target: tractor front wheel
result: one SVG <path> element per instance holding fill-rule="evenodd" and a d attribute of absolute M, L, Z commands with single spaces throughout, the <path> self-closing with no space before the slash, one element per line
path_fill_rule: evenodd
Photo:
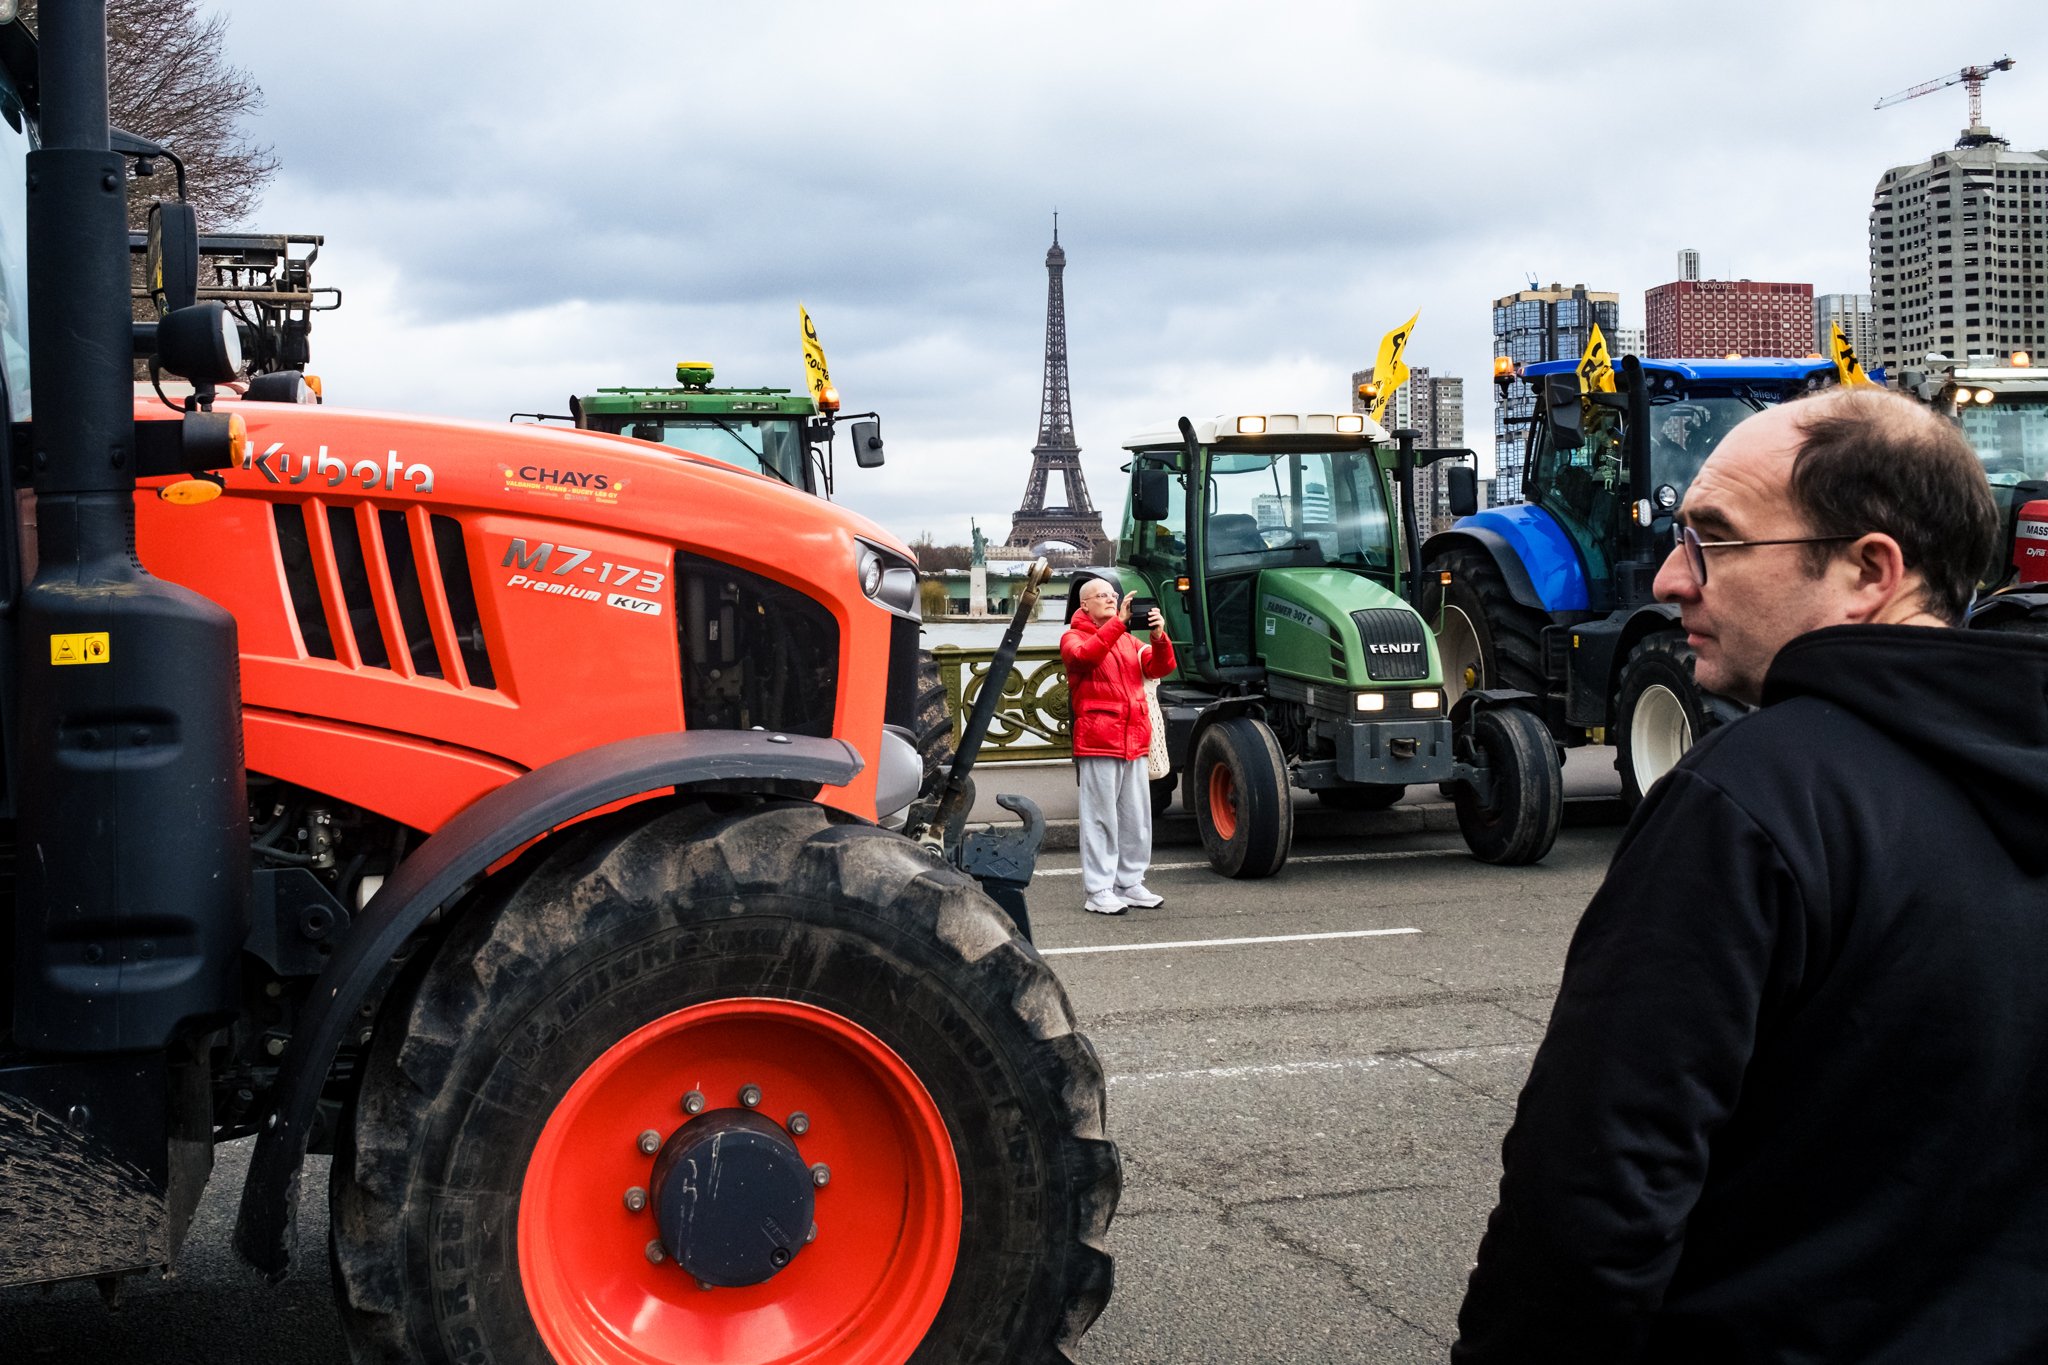
<path fill-rule="evenodd" d="M 1693 652 L 1679 633 L 1666 631 L 1646 636 L 1631 650 L 1621 673 L 1615 708 L 1616 766 L 1621 776 L 1624 800 L 1632 810 L 1654 784 L 1672 768 L 1713 723 L 1706 699 L 1692 677 Z"/>
<path fill-rule="evenodd" d="M 1563 805 L 1563 783 L 1555 742 L 1546 727 L 1533 713 L 1518 707 L 1485 707 L 1470 718 L 1469 750 L 1472 760 L 1486 770 L 1490 790 L 1484 798 L 1469 784 L 1454 788 L 1454 803 L 1461 831 L 1474 857 L 1495 865 L 1527 865 L 1541 860 L 1551 850 L 1560 829 Z"/>
<path fill-rule="evenodd" d="M 486 891 L 386 1004 L 334 1168 L 332 1235 L 345 1326 L 356 1361 L 721 1365 L 1048 1361 L 1077 1340 L 1108 1299 L 1112 1267 L 1100 1246 L 1121 1185 L 1117 1153 L 1103 1135 L 1103 1076 L 1055 977 L 969 879 L 931 863 L 910 841 L 806 802 L 640 805 L 552 836 Z"/>
<path fill-rule="evenodd" d="M 1196 749 L 1190 793 L 1197 825 L 1207 856 L 1216 870 L 1232 878 L 1260 878 L 1278 873 L 1288 857 L 1293 829 L 1293 810 L 1284 756 L 1270 728 L 1253 716 L 1235 716 L 1215 722 L 1203 732 Z"/>

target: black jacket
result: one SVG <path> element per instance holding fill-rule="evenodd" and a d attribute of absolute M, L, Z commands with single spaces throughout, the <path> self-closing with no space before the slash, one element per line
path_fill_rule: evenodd
<path fill-rule="evenodd" d="M 1862 626 L 1815 631 L 1785 646 L 1766 677 L 1763 709 L 1700 742 L 1639 808 L 1572 940 L 1555 1009 L 1503 1148 L 1504 1176 L 1463 1307 L 1453 1362 L 1880 1362 L 1918 1365 L 2048 1361 L 2048 642 L 1947 629 Z"/>

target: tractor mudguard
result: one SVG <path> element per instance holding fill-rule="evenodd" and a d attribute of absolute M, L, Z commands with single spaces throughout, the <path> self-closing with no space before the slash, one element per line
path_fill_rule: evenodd
<path fill-rule="evenodd" d="M 1549 514 L 1530 504 L 1519 504 L 1483 511 L 1459 520 L 1451 529 L 1433 536 L 1423 545 L 1426 564 L 1439 552 L 1467 545 L 1484 550 L 1500 569 L 1511 597 L 1520 605 L 1548 614 L 1588 610 L 1589 598 L 1583 566 L 1569 538 Z"/>
<path fill-rule="evenodd" d="M 1571 725 L 1602 729 L 1615 723 L 1614 709 L 1622 668 L 1635 646 L 1645 637 L 1679 625 L 1679 609 L 1675 604 L 1654 602 L 1628 612 L 1560 628 L 1569 631 L 1571 647 L 1566 650 L 1566 720 Z"/>
<path fill-rule="evenodd" d="M 1455 730 L 1461 730 L 1469 724 L 1472 714 L 1483 706 L 1492 708 L 1518 706 L 1533 710 L 1540 718 L 1544 699 L 1528 692 L 1514 689 L 1499 688 L 1467 691 L 1452 708 L 1451 718 Z"/>
<path fill-rule="evenodd" d="M 298 1177 L 330 1066 L 366 995 L 390 969 L 394 956 L 427 917 L 493 864 L 539 836 L 613 802 L 672 788 L 758 790 L 789 794 L 790 784 L 843 786 L 861 772 L 865 762 L 855 748 L 839 740 L 751 731 L 698 730 L 645 735 L 593 748 L 528 772 L 468 805 L 405 860 L 368 903 L 313 986 L 279 1071 L 276 1110 L 257 1142 L 238 1212 L 234 1245 L 245 1260 L 275 1281 L 288 1272 L 292 1260 Z"/>

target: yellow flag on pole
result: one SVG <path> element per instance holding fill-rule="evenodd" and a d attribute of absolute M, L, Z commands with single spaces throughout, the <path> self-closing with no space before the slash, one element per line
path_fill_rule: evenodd
<path fill-rule="evenodd" d="M 1601 392 L 1614 393 L 1617 388 L 1606 339 L 1596 323 L 1591 326 L 1586 348 L 1576 369 L 1582 393 Z"/>
<path fill-rule="evenodd" d="M 1382 339 L 1375 362 L 1373 373 L 1377 390 L 1369 414 L 1374 423 L 1381 423 L 1393 395 L 1411 374 L 1401 357 L 1419 317 L 1419 309 L 1405 324 L 1389 333 Z"/>
<path fill-rule="evenodd" d="M 1840 385 L 1847 386 L 1868 385 L 1874 383 L 1863 370 L 1853 348 L 1837 321 L 1831 324 L 1831 357 L 1836 368 Z"/>
<path fill-rule="evenodd" d="M 828 364 L 813 321 L 801 302 L 799 308 L 801 332 L 807 384 L 814 401 L 823 402 L 826 392 L 831 386 Z"/>

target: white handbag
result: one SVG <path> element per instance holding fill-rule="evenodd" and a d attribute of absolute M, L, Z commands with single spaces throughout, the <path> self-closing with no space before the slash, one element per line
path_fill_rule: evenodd
<path fill-rule="evenodd" d="M 1144 688 L 1151 729 L 1151 743 L 1146 757 L 1148 778 L 1155 781 L 1168 777 L 1171 772 L 1171 762 L 1166 740 L 1164 719 L 1157 695 L 1159 683 L 1157 679 L 1145 679 Z"/>

